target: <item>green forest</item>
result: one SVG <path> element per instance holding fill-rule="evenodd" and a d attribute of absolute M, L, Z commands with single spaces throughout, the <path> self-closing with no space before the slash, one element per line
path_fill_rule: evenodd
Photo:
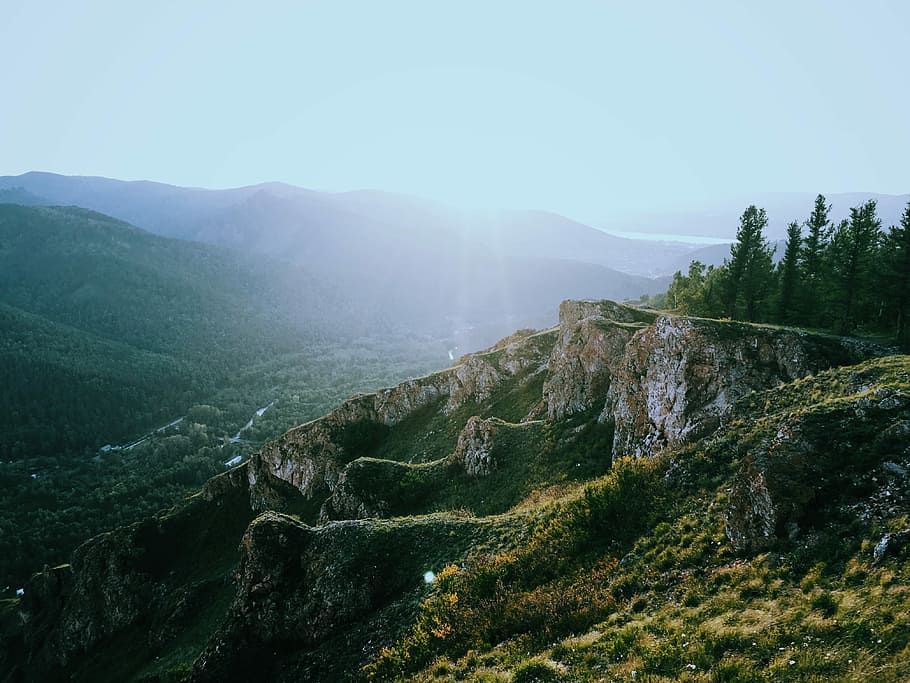
<path fill-rule="evenodd" d="M 99 450 L 97 434 L 92 436 L 81 451 L 52 449 L 48 441 L 22 433 L 20 439 L 43 451 L 0 462 L 0 594 L 11 594 L 35 571 L 67 561 L 73 549 L 92 536 L 170 508 L 200 489 L 205 481 L 229 468 L 225 464 L 238 455 L 244 459 L 265 441 L 276 437 L 291 427 L 324 414 L 352 394 L 391 385 L 439 367 L 440 360 L 427 352 L 428 344 L 396 338 L 364 338 L 348 347 L 333 343 L 313 345 L 304 352 L 276 357 L 239 370 L 227 385 L 211 392 L 203 402 L 190 404 L 179 414 L 170 402 L 168 414 L 147 407 L 147 413 L 132 413 L 135 419 L 158 415 L 159 427 L 182 417 L 178 424 L 159 431 L 127 433 L 124 439 L 113 438 L 101 445 L 123 446 L 148 437 L 133 448 Z M 30 419 L 36 433 L 67 429 L 66 394 L 62 389 L 45 397 L 45 412 Z M 141 411 L 143 394 L 135 394 L 129 404 L 131 411 Z M 236 444 L 229 441 L 252 417 L 253 423 Z M 254 418 L 256 410 L 268 406 L 267 412 Z M 129 396 L 130 384 L 118 388 Z M 144 398 L 161 398 L 150 393 Z"/>
<path fill-rule="evenodd" d="M 774 249 L 764 234 L 769 221 L 765 210 L 751 205 L 744 211 L 729 258 L 719 267 L 706 266 L 698 261 L 692 262 L 687 273 L 677 271 L 665 296 L 648 301 L 654 307 L 667 307 L 689 315 L 708 317 L 721 317 L 824 329 L 840 334 L 860 334 L 893 340 L 905 350 L 910 347 L 910 202 L 902 215 L 900 223 L 885 230 L 876 214 L 876 201 L 870 200 L 850 209 L 850 217 L 837 223 L 829 219 L 832 207 L 822 195 L 818 195 L 807 219 L 789 223 L 783 254 L 775 266 Z"/>
<path fill-rule="evenodd" d="M 306 274 L 285 264 L 206 245 L 161 238 L 104 215 L 73 207 L 34 207 L 0 204 L 0 593 L 11 594 L 34 570 L 67 561 L 72 550 L 91 536 L 137 520 L 179 503 L 238 455 L 246 456 L 256 445 L 301 422 L 322 415 L 354 392 L 376 389 L 437 368 L 445 362 L 445 343 L 375 326 Z M 259 409 L 270 405 L 236 444 L 229 441 Z M 158 430 L 182 417 L 178 425 Z"/>

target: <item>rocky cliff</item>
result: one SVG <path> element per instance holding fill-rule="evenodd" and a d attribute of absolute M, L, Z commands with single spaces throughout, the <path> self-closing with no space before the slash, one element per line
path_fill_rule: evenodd
<path fill-rule="evenodd" d="M 602 416 L 615 424 L 614 453 L 649 455 L 700 437 L 717 428 L 722 418 L 738 399 L 754 391 L 764 390 L 830 367 L 854 363 L 882 352 L 875 347 L 846 339 L 754 325 L 668 316 L 661 316 L 653 324 L 635 333 L 629 341 L 612 382 Z"/>
<path fill-rule="evenodd" d="M 610 302 L 564 302 L 560 310 L 559 334 L 551 355 L 544 390 L 548 417 L 557 420 L 598 407 L 601 421 L 615 426 L 613 452 L 618 455 L 648 456 L 699 437 L 717 428 L 722 417 L 739 398 L 830 367 L 858 362 L 882 353 L 882 349 L 859 341 L 765 326 L 661 315 L 626 307 Z"/>
<path fill-rule="evenodd" d="M 556 331 L 513 337 L 485 352 L 464 357 L 455 367 L 372 394 L 353 397 L 327 416 L 298 427 L 267 446 L 251 461 L 248 472 L 252 505 L 259 510 L 279 507 L 274 491 L 276 482 L 288 483 L 308 499 L 326 499 L 341 487 L 326 512 L 329 518 L 381 515 L 389 509 L 378 501 L 355 500 L 349 483 L 362 464 L 345 474 L 348 462 L 379 454 L 384 432 L 421 413 L 450 417 L 450 444 L 434 454 L 439 459 L 453 453 L 451 440 L 474 438 L 474 446 L 458 445 L 466 468 L 475 476 L 494 466 L 475 433 L 481 424 L 468 418 L 504 417 L 496 412 L 496 394 L 506 386 L 513 393 L 530 390 L 521 405 L 527 419 L 538 416 L 537 405 L 544 405 L 548 419 L 558 421 L 593 411 L 614 429 L 613 454 L 648 456 L 711 432 L 738 398 L 837 365 L 855 362 L 876 353 L 875 348 L 845 339 L 753 325 L 667 316 L 610 302 L 569 301 L 562 303 Z M 539 396 L 532 395 L 542 381 Z"/>
<path fill-rule="evenodd" d="M 609 302 L 588 302 L 566 301 L 560 307 L 558 337 L 549 361 L 549 371 L 543 390 L 549 418 L 558 420 L 603 404 L 612 380 L 617 373 L 627 345 L 634 334 L 656 318 L 655 314 Z"/>
<path fill-rule="evenodd" d="M 315 528 L 271 511 L 256 518 L 243 535 L 236 598 L 221 629 L 194 665 L 193 681 L 298 679 L 300 667 L 308 667 L 318 680 L 350 677 L 350 668 L 388 638 L 388 613 L 413 609 L 419 595 L 436 572 L 461 559 L 469 547 L 501 537 L 506 529 L 492 521 L 433 516 L 395 521 L 364 520 L 339 522 Z M 277 662 L 268 658 L 269 652 L 285 643 L 294 643 L 297 675 L 274 666 Z M 354 642 L 332 640 L 350 628 L 358 631 Z M 337 659 L 325 657 L 329 649 Z"/>
<path fill-rule="evenodd" d="M 77 548 L 70 564 L 44 570 L 34 575 L 26 587 L 19 611 L 25 652 L 19 653 L 27 665 L 20 674 L 23 680 L 53 680 L 64 668 L 81 680 L 91 680 L 98 675 L 92 668 L 91 654 L 103 643 L 129 638 L 133 647 L 155 652 L 167 647 L 185 632 L 212 618 L 211 611 L 224 607 L 227 594 L 233 592 L 226 580 L 236 559 L 236 539 L 254 516 L 247 504 L 246 479 L 237 476 L 239 469 L 211 480 L 204 495 L 197 496 L 182 509 L 98 536 Z"/>

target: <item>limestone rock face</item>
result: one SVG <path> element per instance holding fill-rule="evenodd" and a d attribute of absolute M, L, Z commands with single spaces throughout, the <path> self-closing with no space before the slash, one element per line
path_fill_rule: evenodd
<path fill-rule="evenodd" d="M 267 444 L 249 460 L 248 475 L 251 506 L 257 510 L 272 508 L 271 481 L 277 479 L 288 483 L 308 498 L 325 494 L 333 488 L 339 477 L 342 467 L 342 448 L 336 437 L 336 427 L 343 422 L 348 404 L 357 399 L 351 399 L 333 413 L 290 430 L 278 439 Z"/>
<path fill-rule="evenodd" d="M 459 436 L 454 456 L 455 461 L 463 464 L 467 474 L 472 477 L 478 477 L 487 476 L 495 469 L 496 465 L 493 455 L 493 439 L 498 431 L 493 420 L 485 420 L 477 416 L 472 416 Z"/>
<path fill-rule="evenodd" d="M 808 518 L 822 507 L 837 504 L 862 518 L 883 517 L 894 514 L 895 506 L 906 505 L 906 468 L 910 455 L 905 432 L 910 409 L 910 397 L 882 386 L 859 398 L 840 401 L 828 411 L 785 417 L 772 441 L 756 446 L 743 458 L 732 488 L 725 516 L 726 533 L 735 549 L 741 552 L 758 552 L 771 546 L 781 538 L 792 537 L 801 532 Z"/>
<path fill-rule="evenodd" d="M 445 408 L 445 412 L 449 413 L 455 410 L 468 401 L 472 400 L 479 403 L 487 400 L 493 391 L 501 382 L 505 373 L 501 373 L 493 364 L 484 358 L 476 356 L 470 356 L 462 363 L 454 368 L 449 375 L 448 398 Z"/>
<path fill-rule="evenodd" d="M 561 303 L 559 314 L 559 335 L 550 357 L 548 373 L 543 392 L 549 419 L 561 419 L 602 404 L 610 387 L 611 379 L 616 373 L 629 341 L 638 328 L 657 317 L 649 312 L 623 306 L 610 301 L 576 301 L 568 300 Z"/>
<path fill-rule="evenodd" d="M 743 324 L 667 316 L 663 316 L 632 337 L 612 382 L 602 417 L 615 423 L 614 454 L 648 456 L 670 447 L 696 439 L 718 427 L 722 417 L 737 399 L 754 391 L 764 390 L 832 366 L 861 360 L 860 351 L 835 338 Z"/>
<path fill-rule="evenodd" d="M 391 427 L 418 410 L 438 403 L 440 412 L 449 414 L 470 402 L 480 404 L 490 399 L 492 393 L 506 381 L 531 377 L 546 370 L 553 340 L 553 334 L 540 333 L 509 340 L 485 352 L 466 356 L 458 365 L 438 373 L 405 382 L 395 387 L 351 398 L 326 416 L 294 428 L 266 446 L 250 460 L 248 470 L 251 505 L 258 510 L 270 509 L 279 497 L 272 494 L 276 480 L 290 484 L 308 499 L 329 496 L 339 482 L 345 463 L 366 454 L 346 452 L 343 445 L 344 430 L 355 424 L 372 424 Z"/>
<path fill-rule="evenodd" d="M 600 317 L 589 317 L 564 326 L 560 325 L 560 336 L 551 356 L 548 375 L 543 390 L 549 419 L 562 419 L 603 403 L 610 387 L 612 378 L 616 373 L 624 355 L 625 349 L 635 330 Z"/>

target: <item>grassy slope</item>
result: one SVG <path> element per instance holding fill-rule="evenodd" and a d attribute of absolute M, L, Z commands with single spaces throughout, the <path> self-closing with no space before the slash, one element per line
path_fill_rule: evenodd
<path fill-rule="evenodd" d="M 493 442 L 492 457 L 496 465 L 489 475 L 469 478 L 461 464 L 448 457 L 424 463 L 412 464 L 374 458 L 360 458 L 351 462 L 346 469 L 347 482 L 359 491 L 374 491 L 389 504 L 389 512 L 392 516 L 422 514 L 437 511 L 456 511 L 479 516 L 501 514 L 535 495 L 549 497 L 556 491 L 571 488 L 605 473 L 610 467 L 612 430 L 595 422 L 583 423 L 578 431 L 564 424 L 554 425 L 540 420 L 516 424 L 494 419 L 497 432 Z"/>
<path fill-rule="evenodd" d="M 593 421 L 595 411 L 558 423 L 537 420 L 521 422 L 539 403 L 546 374 L 531 369 L 502 384 L 481 404 L 470 402 L 447 414 L 443 411 L 444 398 L 416 411 L 391 428 L 364 422 L 350 425 L 342 437 L 345 453 L 362 454 L 348 464 L 346 475 L 348 482 L 360 491 L 375 492 L 388 504 L 390 515 L 414 515 L 438 511 L 455 510 L 474 515 L 500 514 L 536 494 L 550 497 L 553 491 L 574 486 L 606 473 L 611 463 L 612 430 Z M 497 431 L 493 447 L 494 471 L 487 476 L 475 478 L 467 476 L 462 465 L 451 458 L 461 431 L 470 417 L 475 415 L 494 419 Z M 555 340 L 556 330 L 549 330 L 527 337 L 539 350 L 549 348 Z M 507 339 L 483 354 L 495 362 L 506 346 Z"/>
<path fill-rule="evenodd" d="M 443 411 L 444 398 L 414 412 L 390 429 L 371 432 L 365 439 L 357 439 L 345 450 L 360 456 L 405 462 L 427 462 L 444 458 L 454 450 L 459 434 L 471 416 L 494 417 L 516 424 L 526 417 L 540 399 L 546 373 L 531 368 L 498 386 L 489 399 L 482 403 L 468 402 L 448 414 Z M 526 336 L 524 341 L 530 353 L 546 355 L 555 342 L 557 330 L 551 329 Z M 503 340 L 489 350 L 475 355 L 488 359 L 495 365 L 508 342 L 518 337 L 514 335 Z"/>
<path fill-rule="evenodd" d="M 885 532 L 907 528 L 907 510 L 900 506 L 882 518 L 841 515 L 834 506 L 794 541 L 782 540 L 771 552 L 737 558 L 725 537 L 723 513 L 739 456 L 773 437 L 781 421 L 799 416 L 808 429 L 824 430 L 840 409 L 863 397 L 874 399 L 876 386 L 910 393 L 910 357 L 891 357 L 825 373 L 748 398 L 739 408 L 739 419 L 710 439 L 652 462 L 620 461 L 609 474 L 589 486 L 584 494 L 557 504 L 526 546 L 508 553 L 476 555 L 465 569 L 452 567 L 443 574 L 407 636 L 381 654 L 366 670 L 378 681 L 404 676 L 421 680 L 563 680 L 568 681 L 629 680 L 632 670 L 648 681 L 853 680 L 900 681 L 910 676 L 910 628 L 904 616 L 910 611 L 910 571 L 900 555 L 873 567 L 871 547 Z M 868 480 L 873 474 L 858 472 L 855 477 Z"/>

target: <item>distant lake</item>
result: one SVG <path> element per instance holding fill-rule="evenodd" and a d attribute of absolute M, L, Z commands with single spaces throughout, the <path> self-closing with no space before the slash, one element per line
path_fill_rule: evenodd
<path fill-rule="evenodd" d="M 701 244 L 705 245 L 718 244 L 729 244 L 734 240 L 727 238 L 722 238 L 694 235 L 686 235 L 662 233 L 611 230 L 603 229 L 603 232 L 611 235 L 630 239 L 654 241 L 686 243 L 687 244 Z"/>

